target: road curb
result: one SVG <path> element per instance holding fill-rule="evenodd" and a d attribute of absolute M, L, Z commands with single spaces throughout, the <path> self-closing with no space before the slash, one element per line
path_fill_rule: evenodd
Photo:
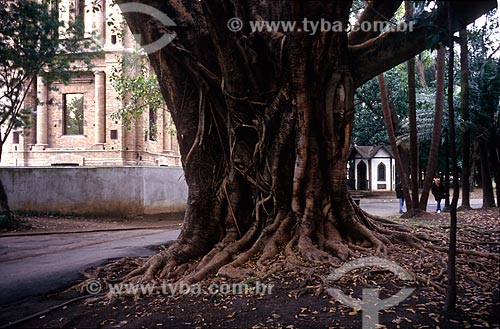
<path fill-rule="evenodd" d="M 66 234 L 89 233 L 104 232 L 121 231 L 142 230 L 146 230 L 150 229 L 152 230 L 171 229 L 180 228 L 181 224 L 174 225 L 172 227 L 164 226 L 142 227 L 119 228 L 99 229 L 82 230 L 62 231 L 56 231 L 34 232 L 18 232 L 4 233 L 0 234 L 0 238 L 6 237 L 29 236 L 49 235 Z"/>

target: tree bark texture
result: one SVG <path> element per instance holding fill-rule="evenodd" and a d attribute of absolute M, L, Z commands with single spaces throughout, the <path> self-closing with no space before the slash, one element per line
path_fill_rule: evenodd
<path fill-rule="evenodd" d="M 499 136 L 498 132 L 492 132 L 492 136 L 490 140 L 489 146 L 490 160 L 491 166 L 493 169 L 493 175 L 495 182 L 496 187 L 495 189 L 496 193 L 497 207 L 500 207 L 500 147 Z"/>
<path fill-rule="evenodd" d="M 379 74 L 377 77 L 381 96 L 381 100 L 383 112 L 384 120 L 388 134 L 389 139 L 392 152 L 395 160 L 397 172 L 402 185 L 402 189 L 407 206 L 408 207 L 413 204 L 412 198 L 409 192 L 410 183 L 409 182 L 407 170 L 407 166 L 403 165 L 401 154 L 396 142 L 396 139 L 389 101 L 387 88 L 383 74 Z"/>
<path fill-rule="evenodd" d="M 480 142 L 479 147 L 480 159 L 481 179 L 482 183 L 483 199 L 483 208 L 495 207 L 495 201 L 492 183 L 491 175 L 489 154 L 488 149 L 488 145 L 484 142 Z"/>
<path fill-rule="evenodd" d="M 466 28 L 459 31 L 459 36 L 461 40 L 460 65 L 460 72 L 461 98 L 460 109 L 462 120 L 466 123 L 470 120 L 469 103 L 469 89 L 468 58 L 468 41 Z M 462 175 L 461 179 L 462 187 L 462 202 L 461 207 L 470 208 L 470 186 L 471 164 L 471 159 L 470 155 L 471 151 L 471 135 L 470 130 L 466 124 L 464 130 L 461 135 L 462 157 Z"/>
<path fill-rule="evenodd" d="M 364 58 L 370 55 L 374 62 L 383 63 L 390 58 L 394 65 L 414 56 L 424 49 L 423 43 L 413 43 L 415 32 L 402 35 L 391 32 L 378 36 L 359 34 L 355 39 L 368 41 L 350 46 L 347 32 L 323 32 L 315 34 L 301 32 L 251 31 L 248 21 L 302 21 L 304 17 L 314 21 L 326 20 L 343 22 L 347 26 L 351 5 L 350 1 L 272 2 L 250 1 L 158 1 L 146 1 L 169 16 L 178 27 L 164 26 L 139 13 L 127 13 L 125 17 L 134 34 L 141 34 L 143 44 L 154 42 L 165 32 L 176 32 L 176 38 L 167 46 L 149 56 L 176 126 L 183 166 L 189 191 L 184 224 L 179 238 L 170 248 L 150 259 L 145 265 L 129 274 L 128 279 L 139 277 L 146 281 L 155 278 L 183 276 L 185 280 L 194 282 L 214 273 L 230 277 L 246 276 L 245 271 L 266 271 L 279 266 L 295 267 L 304 262 L 339 262 L 362 251 L 381 252 L 391 243 L 418 243 L 403 227 L 366 214 L 349 198 L 345 179 L 346 161 L 350 146 L 353 115 L 354 91 L 360 84 L 382 72 L 386 64 L 379 67 L 365 66 Z M 241 18 L 244 24 L 242 31 L 231 32 L 226 23 L 233 17 Z M 398 5 L 382 6 L 382 1 L 372 1 L 391 17 Z M 245 262 L 257 259 L 257 269 L 243 269 Z M 398 52 L 383 47 L 392 41 L 399 43 Z M 463 10 L 464 19 L 471 20 L 470 11 Z M 274 262 L 277 255 L 284 255 L 284 262 Z M 368 20 L 379 19 L 367 14 Z"/>
<path fill-rule="evenodd" d="M 457 244 L 457 206 L 459 195 L 459 189 L 456 144 L 455 135 L 455 114 L 453 100 L 454 76 L 454 41 L 450 32 L 449 49 L 448 74 L 448 92 L 447 99 L 449 116 L 448 117 L 449 147 L 449 151 L 451 159 L 453 182 L 453 197 L 450 206 L 450 238 L 448 254 L 447 279 L 448 281 L 445 302 L 445 310 L 447 311 L 455 309 L 457 296 L 456 262 Z M 452 15 L 449 15 L 449 27 L 451 27 L 452 21 Z"/>
<path fill-rule="evenodd" d="M 441 45 L 438 50 L 437 56 L 436 79 L 436 89 L 435 110 L 435 114 L 429 156 L 425 177 L 423 184 L 423 188 L 419 205 L 420 210 L 426 211 L 429 194 L 431 186 L 435 173 L 438 159 L 441 136 L 442 119 L 444 107 L 444 93 L 445 71 L 445 49 L 443 45 Z"/>
<path fill-rule="evenodd" d="M 417 130 L 416 107 L 416 92 L 415 69 L 415 58 L 412 58 L 407 61 L 408 85 L 408 116 L 410 133 L 410 165 L 411 199 L 411 209 L 418 209 L 419 193 L 418 182 L 419 178 L 418 159 L 418 143 Z M 414 14 L 413 3 L 409 1 L 405 1 L 405 11 L 408 18 Z M 426 87 L 425 76 L 422 75 L 423 80 L 422 82 L 424 87 Z M 423 66 L 422 71 L 423 73 Z"/>

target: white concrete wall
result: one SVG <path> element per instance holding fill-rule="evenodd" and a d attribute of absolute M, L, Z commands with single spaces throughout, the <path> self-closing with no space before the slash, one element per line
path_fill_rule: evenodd
<path fill-rule="evenodd" d="M 182 168 L 167 167 L 142 167 L 143 173 L 144 212 L 147 214 L 153 214 L 167 212 L 184 211 L 187 198 L 187 187 L 183 173 Z"/>
<path fill-rule="evenodd" d="M 182 168 L 178 167 L 14 167 L 4 168 L 0 169 L 0 175 L 8 195 L 10 205 L 13 210 L 98 215 L 121 216 L 130 216 L 146 214 L 156 214 L 184 210 L 187 197 L 187 186 L 184 179 Z"/>

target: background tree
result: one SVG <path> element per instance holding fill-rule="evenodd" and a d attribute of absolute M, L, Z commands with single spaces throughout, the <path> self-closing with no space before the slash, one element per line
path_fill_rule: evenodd
<path fill-rule="evenodd" d="M 178 34 L 171 44 L 148 56 L 160 80 L 160 86 L 176 125 L 184 170 L 189 193 L 183 228 L 178 240 L 166 250 L 153 257 L 143 266 L 129 274 L 128 280 L 140 275 L 142 280 L 182 275 L 187 282 L 196 281 L 212 273 L 239 278 L 251 270 L 254 274 L 287 268 L 308 271 L 305 261 L 333 261 L 346 258 L 362 250 L 380 253 L 393 243 L 420 245 L 417 238 L 405 232 L 404 228 L 365 214 L 348 196 L 345 181 L 346 159 L 349 151 L 353 116 L 354 90 L 370 79 L 440 42 L 439 27 L 446 26 L 446 11 L 440 7 L 418 18 L 413 32 L 399 33 L 394 29 L 377 37 L 360 30 L 351 37 L 358 41 L 348 44 L 347 32 L 331 31 L 312 35 L 304 32 L 250 31 L 249 21 L 299 21 L 303 19 L 337 21 L 347 25 L 351 5 L 350 1 L 298 2 L 223 1 L 219 2 L 195 1 L 166 2 L 157 0 L 146 3 L 160 9 L 182 27 L 163 26 L 150 17 L 130 12 L 124 15 L 133 33 L 140 34 L 142 42 L 151 43 L 166 31 Z M 453 8 L 459 27 L 468 23 L 497 4 L 492 2 L 454 3 Z M 392 16 L 402 2 L 372 1 L 360 16 L 360 20 L 369 22 Z M 242 19 L 243 29 L 237 32 L 228 30 L 227 23 L 233 16 Z M 257 256 L 257 269 L 244 269 L 241 265 Z M 277 261 L 277 253 L 282 253 L 286 256 Z"/>
<path fill-rule="evenodd" d="M 417 135 L 415 139 L 419 140 L 413 148 L 417 149 L 419 143 L 421 146 L 420 159 L 416 161 L 416 174 L 411 174 L 415 178 L 414 183 L 408 174 L 409 169 L 407 149 L 410 144 L 411 131 L 409 114 L 410 98 L 409 90 L 402 86 L 410 84 L 410 78 L 401 65 L 389 71 L 390 78 L 385 79 L 378 77 L 378 89 L 371 80 L 357 91 L 358 98 L 363 99 L 365 106 L 369 100 L 368 106 L 358 107 L 359 111 L 355 120 L 355 140 L 357 135 L 368 134 L 376 129 L 385 129 L 387 134 L 381 134 L 384 144 L 390 143 L 393 153 L 397 151 L 399 159 L 397 163 L 398 173 L 406 172 L 407 179 L 405 191 L 408 209 L 412 209 L 411 215 L 418 213 L 412 205 L 414 201 L 419 202 L 418 193 L 416 200 L 409 196 L 409 190 L 410 186 L 418 191 L 418 182 L 420 178 L 418 174 L 418 162 L 422 168 L 429 168 L 433 177 L 438 168 L 439 150 L 441 143 L 441 124 L 443 120 L 444 100 L 444 61 L 440 66 L 436 64 L 436 70 L 432 70 L 437 78 L 436 83 L 431 82 L 431 86 L 419 89 L 418 97 L 414 98 L 416 104 L 418 100 L 419 112 L 415 111 L 415 124 L 419 126 L 418 131 L 414 131 Z M 426 207 L 430 186 L 425 186 L 420 201 L 426 204 L 421 206 Z M 383 124 L 377 122 L 372 114 L 382 112 L 384 120 Z M 361 126 L 368 128 L 360 130 L 357 126 L 361 122 Z M 442 89 L 441 93 L 436 92 L 439 85 Z M 386 87 L 386 81 L 390 82 L 390 87 Z M 443 97 L 439 102 L 435 97 Z M 362 117 L 366 115 L 366 120 Z M 362 124 L 366 121 L 366 126 Z M 438 66 L 441 70 L 437 71 Z"/>
<path fill-rule="evenodd" d="M 436 171 L 437 160 L 441 136 L 441 130 L 442 118 L 444 107 L 444 91 L 445 69 L 445 51 L 444 46 L 441 45 L 438 50 L 437 58 L 436 77 L 436 85 L 435 108 L 435 115 L 432 133 L 432 139 L 429 154 L 429 158 L 425 178 L 423 184 L 423 188 L 419 204 L 420 210 L 426 211 L 428 198 L 433 178 Z"/>
<path fill-rule="evenodd" d="M 142 118 L 143 113 L 147 113 L 149 109 L 153 109 L 155 116 L 160 108 L 162 110 L 167 107 L 159 88 L 157 77 L 151 70 L 147 56 L 138 52 L 132 52 L 121 55 L 118 59 L 118 65 L 113 68 L 110 78 L 112 85 L 116 91 L 118 99 L 125 105 L 112 114 L 113 119 L 120 119 L 127 128 L 135 121 Z"/>
<path fill-rule="evenodd" d="M 483 64 L 479 78 L 479 94 L 480 99 L 476 100 L 479 107 L 474 113 L 474 120 L 476 124 L 477 133 L 476 137 L 479 145 L 480 156 L 481 176 L 483 192 L 483 207 L 495 207 L 495 199 L 491 180 L 492 176 L 498 177 L 498 158 L 497 151 L 498 147 L 497 142 L 499 126 L 498 123 L 498 106 L 500 82 L 500 69 L 499 62 L 489 59 Z M 497 112 L 497 118 L 495 118 L 495 112 Z M 496 179 L 498 183 L 500 180 Z"/>
<path fill-rule="evenodd" d="M 410 159 L 410 172 L 411 196 L 410 207 L 408 207 L 409 204 L 408 200 L 406 203 L 408 208 L 416 210 L 418 207 L 419 192 L 418 188 L 419 172 L 418 167 L 418 142 L 416 96 L 415 62 L 415 58 L 412 58 L 407 61 L 408 87 L 408 111 L 409 127 Z M 414 13 L 413 3 L 409 1 L 405 1 L 405 12 L 408 17 L 411 17 Z M 421 83 L 425 89 L 427 86 L 425 78 L 422 73 L 422 78 Z M 419 65 L 423 67 L 423 66 L 420 60 Z"/>
<path fill-rule="evenodd" d="M 498 20 L 490 14 L 486 18 L 484 26 L 470 30 L 469 44 L 471 48 L 470 55 L 470 77 L 469 81 L 470 101 L 470 121 L 462 121 L 462 130 L 469 129 L 471 133 L 474 149 L 478 149 L 479 157 L 480 179 L 483 190 L 483 207 L 495 207 L 495 199 L 492 182 L 494 176 L 497 186 L 496 192 L 498 200 L 500 192 L 498 188 L 500 181 L 500 166 L 498 156 L 500 148 L 499 140 L 500 136 L 500 123 L 499 119 L 500 109 L 499 103 L 500 95 L 499 47 L 494 37 L 498 32 Z"/>
<path fill-rule="evenodd" d="M 356 90 L 355 95 L 355 111 L 353 133 L 352 138 L 354 145 L 387 145 L 389 140 L 383 114 L 379 87 L 377 77 L 367 82 Z M 407 141 L 402 139 L 406 132 L 406 123 L 408 112 L 407 94 L 405 88 L 400 88 L 406 84 L 407 76 L 400 64 L 384 73 L 387 89 L 390 108 L 394 110 L 396 114 L 390 114 L 394 122 L 395 132 L 398 144 L 407 144 Z"/>
<path fill-rule="evenodd" d="M 391 107 L 389 103 L 387 88 L 383 74 L 379 74 L 377 77 L 379 84 L 383 114 L 392 152 L 395 160 L 397 173 L 399 174 L 399 179 L 401 182 L 404 199 L 406 200 L 407 208 L 413 206 L 412 198 L 409 192 L 410 185 L 408 171 L 407 166 L 403 165 L 403 159 L 404 155 L 397 146 L 396 137 L 394 130 L 393 118 L 395 115 L 394 111 L 391 111 Z"/>
<path fill-rule="evenodd" d="M 449 311 L 455 309 L 456 305 L 457 292 L 456 269 L 456 254 L 457 248 L 456 244 L 457 236 L 457 206 L 459 195 L 458 168 L 457 161 L 458 163 L 455 138 L 454 88 L 454 37 L 452 32 L 450 32 L 448 38 L 449 55 L 448 68 L 447 100 L 449 117 L 448 119 L 449 145 L 452 167 L 453 185 L 453 198 L 450 207 L 450 238 L 448 255 L 447 274 L 448 282 L 445 303 L 445 310 Z M 451 31 L 453 22 L 453 14 L 448 4 L 448 29 Z"/>
<path fill-rule="evenodd" d="M 24 108 L 24 100 L 30 88 L 38 75 L 43 76 L 46 82 L 57 80 L 67 82 L 75 70 L 81 71 L 90 68 L 90 59 L 99 53 L 93 41 L 81 39 L 82 22 L 75 21 L 65 25 L 59 19 L 57 8 L 53 6 L 49 6 L 47 2 L 0 0 L 0 128 L 0 159 L 4 144 L 13 129 L 29 124 L 29 114 L 32 109 Z M 0 200 L 2 207 L 2 227 L 14 228 L 20 224 L 14 217 L 9 207 L 7 197 L 3 185 L 0 179 Z M 64 26 L 65 33 L 59 30 Z"/>
<path fill-rule="evenodd" d="M 469 71 L 468 58 L 469 54 L 468 49 L 468 41 L 466 28 L 459 31 L 460 43 L 460 84 L 461 90 L 460 111 L 461 119 L 465 122 L 469 122 L 470 118 L 469 111 Z M 464 125 L 461 137 L 462 159 L 462 173 L 461 177 L 462 189 L 462 199 L 461 208 L 466 209 L 470 209 L 470 179 L 471 169 L 470 171 L 471 158 L 470 154 L 471 150 L 471 136 L 469 127 Z"/>
<path fill-rule="evenodd" d="M 384 80 L 386 87 L 388 99 L 388 113 L 386 117 L 383 115 L 380 86 L 375 79 L 367 82 L 356 91 L 356 97 L 359 101 L 356 105 L 353 134 L 354 144 L 359 145 L 390 144 L 390 140 L 387 133 L 388 122 L 392 122 L 396 139 L 395 144 L 406 172 L 415 170 L 408 179 L 413 194 L 416 194 L 416 200 L 412 195 L 410 204 L 407 199 L 407 208 L 412 209 L 410 216 L 417 214 L 419 198 L 418 189 L 420 177 L 418 168 L 424 168 L 428 166 L 433 127 L 435 122 L 436 72 L 435 60 L 429 50 L 424 53 L 419 55 L 420 63 L 419 75 L 423 77 L 415 87 L 414 111 L 410 108 L 411 98 L 411 88 L 404 88 L 412 83 L 408 72 L 408 62 L 406 70 L 400 65 L 384 73 Z M 412 149 L 421 151 L 414 153 L 414 165 L 410 165 L 408 158 L 408 149 L 412 153 Z M 439 161 L 443 159 L 443 155 L 439 154 L 434 158 L 436 162 L 434 172 L 439 168 Z M 436 142 L 439 148 L 441 144 L 441 133 L 436 138 Z M 415 127 L 413 128 L 414 142 L 411 141 L 412 123 Z M 410 114 L 414 114 L 415 118 L 410 118 Z M 418 203 L 415 208 L 411 203 Z M 425 84 L 420 83 L 424 80 Z"/>

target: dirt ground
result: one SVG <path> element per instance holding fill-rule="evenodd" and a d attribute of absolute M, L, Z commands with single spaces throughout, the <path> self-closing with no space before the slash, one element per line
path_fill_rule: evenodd
<path fill-rule="evenodd" d="M 77 232 L 89 232 L 111 230 L 121 230 L 159 228 L 177 228 L 181 226 L 184 214 L 182 213 L 168 213 L 167 214 L 153 215 L 144 217 L 140 216 L 132 218 L 108 217 L 94 217 L 76 216 L 58 215 L 52 214 L 48 215 L 40 214 L 29 214 L 19 215 L 20 218 L 30 223 L 32 228 L 15 232 L 0 232 L 0 236 L 11 235 L 48 234 L 58 232 L 64 232 L 68 233 Z"/>

